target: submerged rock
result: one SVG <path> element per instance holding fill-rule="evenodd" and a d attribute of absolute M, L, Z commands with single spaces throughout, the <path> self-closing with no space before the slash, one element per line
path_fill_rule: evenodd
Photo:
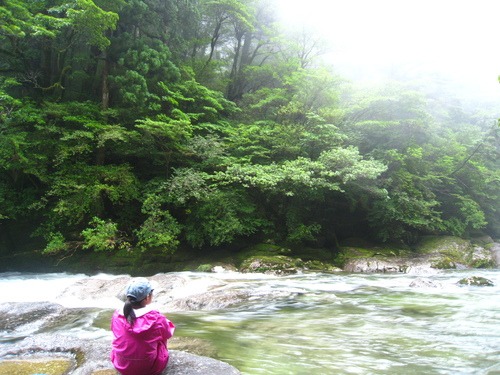
<path fill-rule="evenodd" d="M 0 304 L 0 316 L 3 316 L 0 320 L 0 331 L 12 332 L 17 331 L 30 333 L 38 329 L 53 315 L 58 315 L 63 309 L 62 305 L 48 302 L 23 302 L 21 303 L 8 302 Z"/>
<path fill-rule="evenodd" d="M 27 374 L 59 375 L 70 374 L 72 369 L 74 369 L 76 363 L 74 359 L 68 356 L 60 356 L 56 357 L 46 354 L 41 356 L 30 356 L 25 358 L 0 360 L 0 375 Z"/>
<path fill-rule="evenodd" d="M 494 283 L 490 280 L 483 277 L 473 276 L 465 278 L 464 278 L 458 281 L 458 285 L 479 286 L 494 286 Z"/>
<path fill-rule="evenodd" d="M 411 282 L 409 286 L 411 287 L 422 288 L 442 288 L 442 284 L 433 280 L 425 278 L 417 278 Z"/>
<path fill-rule="evenodd" d="M 225 288 L 216 290 L 198 294 L 192 295 L 182 298 L 178 298 L 169 303 L 170 311 L 208 310 L 215 310 L 230 307 L 249 299 L 250 293 L 246 291 L 242 291 L 226 289 Z"/>

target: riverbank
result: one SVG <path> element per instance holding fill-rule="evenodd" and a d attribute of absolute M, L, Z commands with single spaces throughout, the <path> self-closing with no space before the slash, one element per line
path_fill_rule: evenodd
<path fill-rule="evenodd" d="M 225 270 L 247 272 L 268 273 L 280 275 L 295 274 L 299 272 L 396 272 L 431 273 L 438 269 L 493 268 L 500 266 L 500 244 L 487 236 L 465 239 L 449 236 L 426 236 L 412 247 L 402 246 L 373 244 L 357 239 L 346 240 L 338 249 L 312 248 L 291 248 L 269 243 L 256 244 L 247 247 L 203 250 L 181 249 L 173 254 L 166 254 L 160 251 L 143 252 L 131 250 L 111 252 L 76 251 L 69 254 L 53 256 L 44 255 L 37 251 L 8 254 L 0 257 L 0 272 L 16 271 L 27 272 L 67 272 L 93 274 L 100 273 L 125 274 L 145 276 L 168 272 L 194 271 L 213 272 Z"/>

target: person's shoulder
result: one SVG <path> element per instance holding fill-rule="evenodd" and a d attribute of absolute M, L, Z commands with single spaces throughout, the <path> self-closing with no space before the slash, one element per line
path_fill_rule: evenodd
<path fill-rule="evenodd" d="M 158 322 L 164 322 L 167 320 L 165 316 L 158 310 L 156 309 L 151 309 L 147 314 L 150 318 L 154 319 Z"/>
<path fill-rule="evenodd" d="M 151 306 L 152 307 L 147 307 L 143 309 L 142 315 L 155 316 L 163 316 L 163 315 L 158 309 L 158 308 Z"/>

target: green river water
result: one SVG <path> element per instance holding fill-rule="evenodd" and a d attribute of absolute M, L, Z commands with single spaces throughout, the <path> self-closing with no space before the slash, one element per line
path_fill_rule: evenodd
<path fill-rule="evenodd" d="M 309 274 L 286 277 L 235 274 L 212 276 L 225 280 L 232 289 L 261 291 L 263 296 L 272 289 L 275 297 L 283 290 L 283 298 L 248 300 L 232 308 L 214 311 L 164 312 L 177 326 L 176 336 L 200 339 L 212 348 L 218 359 L 228 362 L 245 374 L 453 374 L 500 374 L 500 270 L 466 270 L 443 272 L 425 277 L 441 286 L 437 288 L 416 288 L 409 285 L 419 276 L 402 274 Z M 90 313 L 88 317 L 63 329 L 69 334 L 84 337 L 109 338 L 108 319 L 112 310 L 105 308 L 100 314 Z M 11 289 L 24 290 L 32 275 L 21 275 L 17 278 L 1 277 L 0 284 L 1 290 Z M 471 275 L 484 277 L 494 282 L 495 286 L 488 287 L 457 286 L 456 281 Z M 55 287 L 73 276 L 62 274 L 48 277 Z M 19 297 L 29 302 L 34 289 Z M 200 274 L 188 273 L 194 281 Z"/>

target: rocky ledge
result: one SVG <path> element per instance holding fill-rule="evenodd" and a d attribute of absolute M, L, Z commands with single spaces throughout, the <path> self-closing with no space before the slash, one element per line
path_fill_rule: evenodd
<path fill-rule="evenodd" d="M 41 334 L 26 338 L 14 346 L 4 345 L 0 351 L 0 374 L 20 374 L 35 373 L 57 375 L 117 375 L 109 359 L 111 342 L 104 340 L 84 340 L 62 335 L 46 334 Z M 216 375 L 237 375 L 241 373 L 229 364 L 210 358 L 176 350 L 170 350 L 169 364 L 163 374 L 174 375 L 189 375 L 193 374 Z"/>
<path fill-rule="evenodd" d="M 429 236 L 424 238 L 412 248 L 391 248 L 348 246 L 342 247 L 342 255 L 345 260 L 343 270 L 348 272 L 381 273 L 388 273 L 401 272 L 419 275 L 433 274 L 442 269 L 493 268 L 500 266 L 500 244 L 489 238 L 484 238 L 473 240 L 469 240 L 448 236 Z"/>

